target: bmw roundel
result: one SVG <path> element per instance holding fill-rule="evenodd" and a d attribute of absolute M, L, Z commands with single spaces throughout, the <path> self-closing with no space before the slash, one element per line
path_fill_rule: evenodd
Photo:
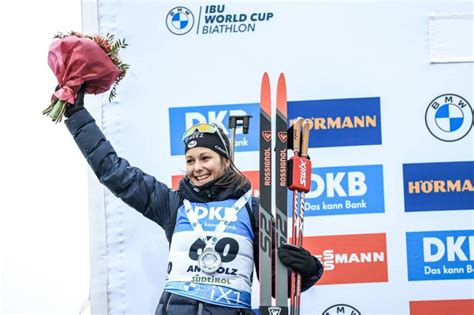
<path fill-rule="evenodd" d="M 198 289 L 197 284 L 196 284 L 192 282 L 186 282 L 182 284 L 183 291 L 184 290 L 188 292 L 191 292 L 196 290 Z"/>
<path fill-rule="evenodd" d="M 170 32 L 177 35 L 183 35 L 187 33 L 192 29 L 194 22 L 194 17 L 191 11 L 185 7 L 180 6 L 174 8 L 168 12 L 167 16 L 166 21 L 167 26 Z"/>
<path fill-rule="evenodd" d="M 472 108 L 466 99 L 456 94 L 443 94 L 432 100 L 429 104 L 425 114 L 425 120 L 427 128 L 433 136 L 440 140 L 450 142 L 459 140 L 468 134 L 472 127 L 473 123 L 473 113 Z"/>

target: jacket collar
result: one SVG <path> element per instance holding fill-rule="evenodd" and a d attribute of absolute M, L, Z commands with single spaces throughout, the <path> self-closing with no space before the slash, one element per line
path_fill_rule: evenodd
<path fill-rule="evenodd" d="M 188 200 L 192 202 L 198 202 L 205 203 L 213 201 L 220 201 L 230 199 L 238 199 L 250 189 L 250 185 L 246 185 L 239 189 L 238 187 L 238 183 L 232 183 L 226 186 L 219 185 L 219 182 L 224 181 L 230 176 L 232 171 L 229 171 L 219 178 L 212 181 L 201 186 L 197 186 L 193 185 L 187 176 L 180 181 L 179 188 L 181 190 L 183 198 Z"/>

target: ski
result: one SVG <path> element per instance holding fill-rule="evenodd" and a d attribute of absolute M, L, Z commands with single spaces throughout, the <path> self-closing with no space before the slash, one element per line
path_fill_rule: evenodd
<path fill-rule="evenodd" d="M 280 315 L 288 315 L 288 269 L 282 264 L 278 258 L 278 248 L 287 242 L 287 227 L 288 205 L 287 170 L 287 98 L 285 77 L 282 72 L 279 76 L 277 87 L 275 126 L 274 140 L 275 138 L 275 203 L 276 207 L 275 216 L 275 239 L 274 243 L 275 275 L 275 292 L 276 306 L 280 308 Z"/>
<path fill-rule="evenodd" d="M 271 174 L 272 160 L 271 140 L 272 136 L 271 131 L 271 99 L 270 84 L 268 74 L 264 73 L 261 84 L 260 107 L 260 129 L 259 140 L 260 146 L 259 155 L 259 170 L 260 174 L 259 178 L 260 186 L 259 226 L 259 263 L 260 303 L 259 310 L 261 315 L 271 315 L 272 299 L 272 263 L 271 259 L 272 255 L 272 225 L 273 219 L 271 207 L 272 201 L 272 185 L 271 187 L 272 178 Z"/>

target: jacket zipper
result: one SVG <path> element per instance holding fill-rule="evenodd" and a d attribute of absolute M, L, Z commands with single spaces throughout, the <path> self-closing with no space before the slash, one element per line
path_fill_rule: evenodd
<path fill-rule="evenodd" d="M 203 312 L 204 306 L 203 302 L 198 302 L 198 311 L 197 315 L 203 315 Z"/>
<path fill-rule="evenodd" d="M 166 315 L 167 311 L 167 310 L 169 306 L 171 298 L 171 294 L 170 294 L 168 299 L 165 305 L 164 312 Z"/>

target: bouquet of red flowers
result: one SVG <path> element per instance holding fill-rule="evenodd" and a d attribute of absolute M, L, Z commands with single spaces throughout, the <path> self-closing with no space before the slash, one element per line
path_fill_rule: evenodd
<path fill-rule="evenodd" d="M 62 120 L 66 107 L 74 104 L 78 92 L 83 84 L 85 87 L 85 93 L 90 94 L 99 94 L 104 92 L 114 85 L 109 96 L 109 102 L 116 96 L 116 87 L 123 78 L 130 66 L 122 62 L 118 54 L 120 49 L 127 47 L 125 40 L 115 40 L 115 36 L 108 34 L 104 37 L 97 35 L 86 35 L 76 32 L 71 32 L 67 34 L 59 33 L 53 37 L 59 39 L 55 41 L 50 45 L 48 57 L 48 65 L 52 70 L 58 81 L 59 89 L 52 95 L 51 104 L 42 112 L 57 123 Z"/>

